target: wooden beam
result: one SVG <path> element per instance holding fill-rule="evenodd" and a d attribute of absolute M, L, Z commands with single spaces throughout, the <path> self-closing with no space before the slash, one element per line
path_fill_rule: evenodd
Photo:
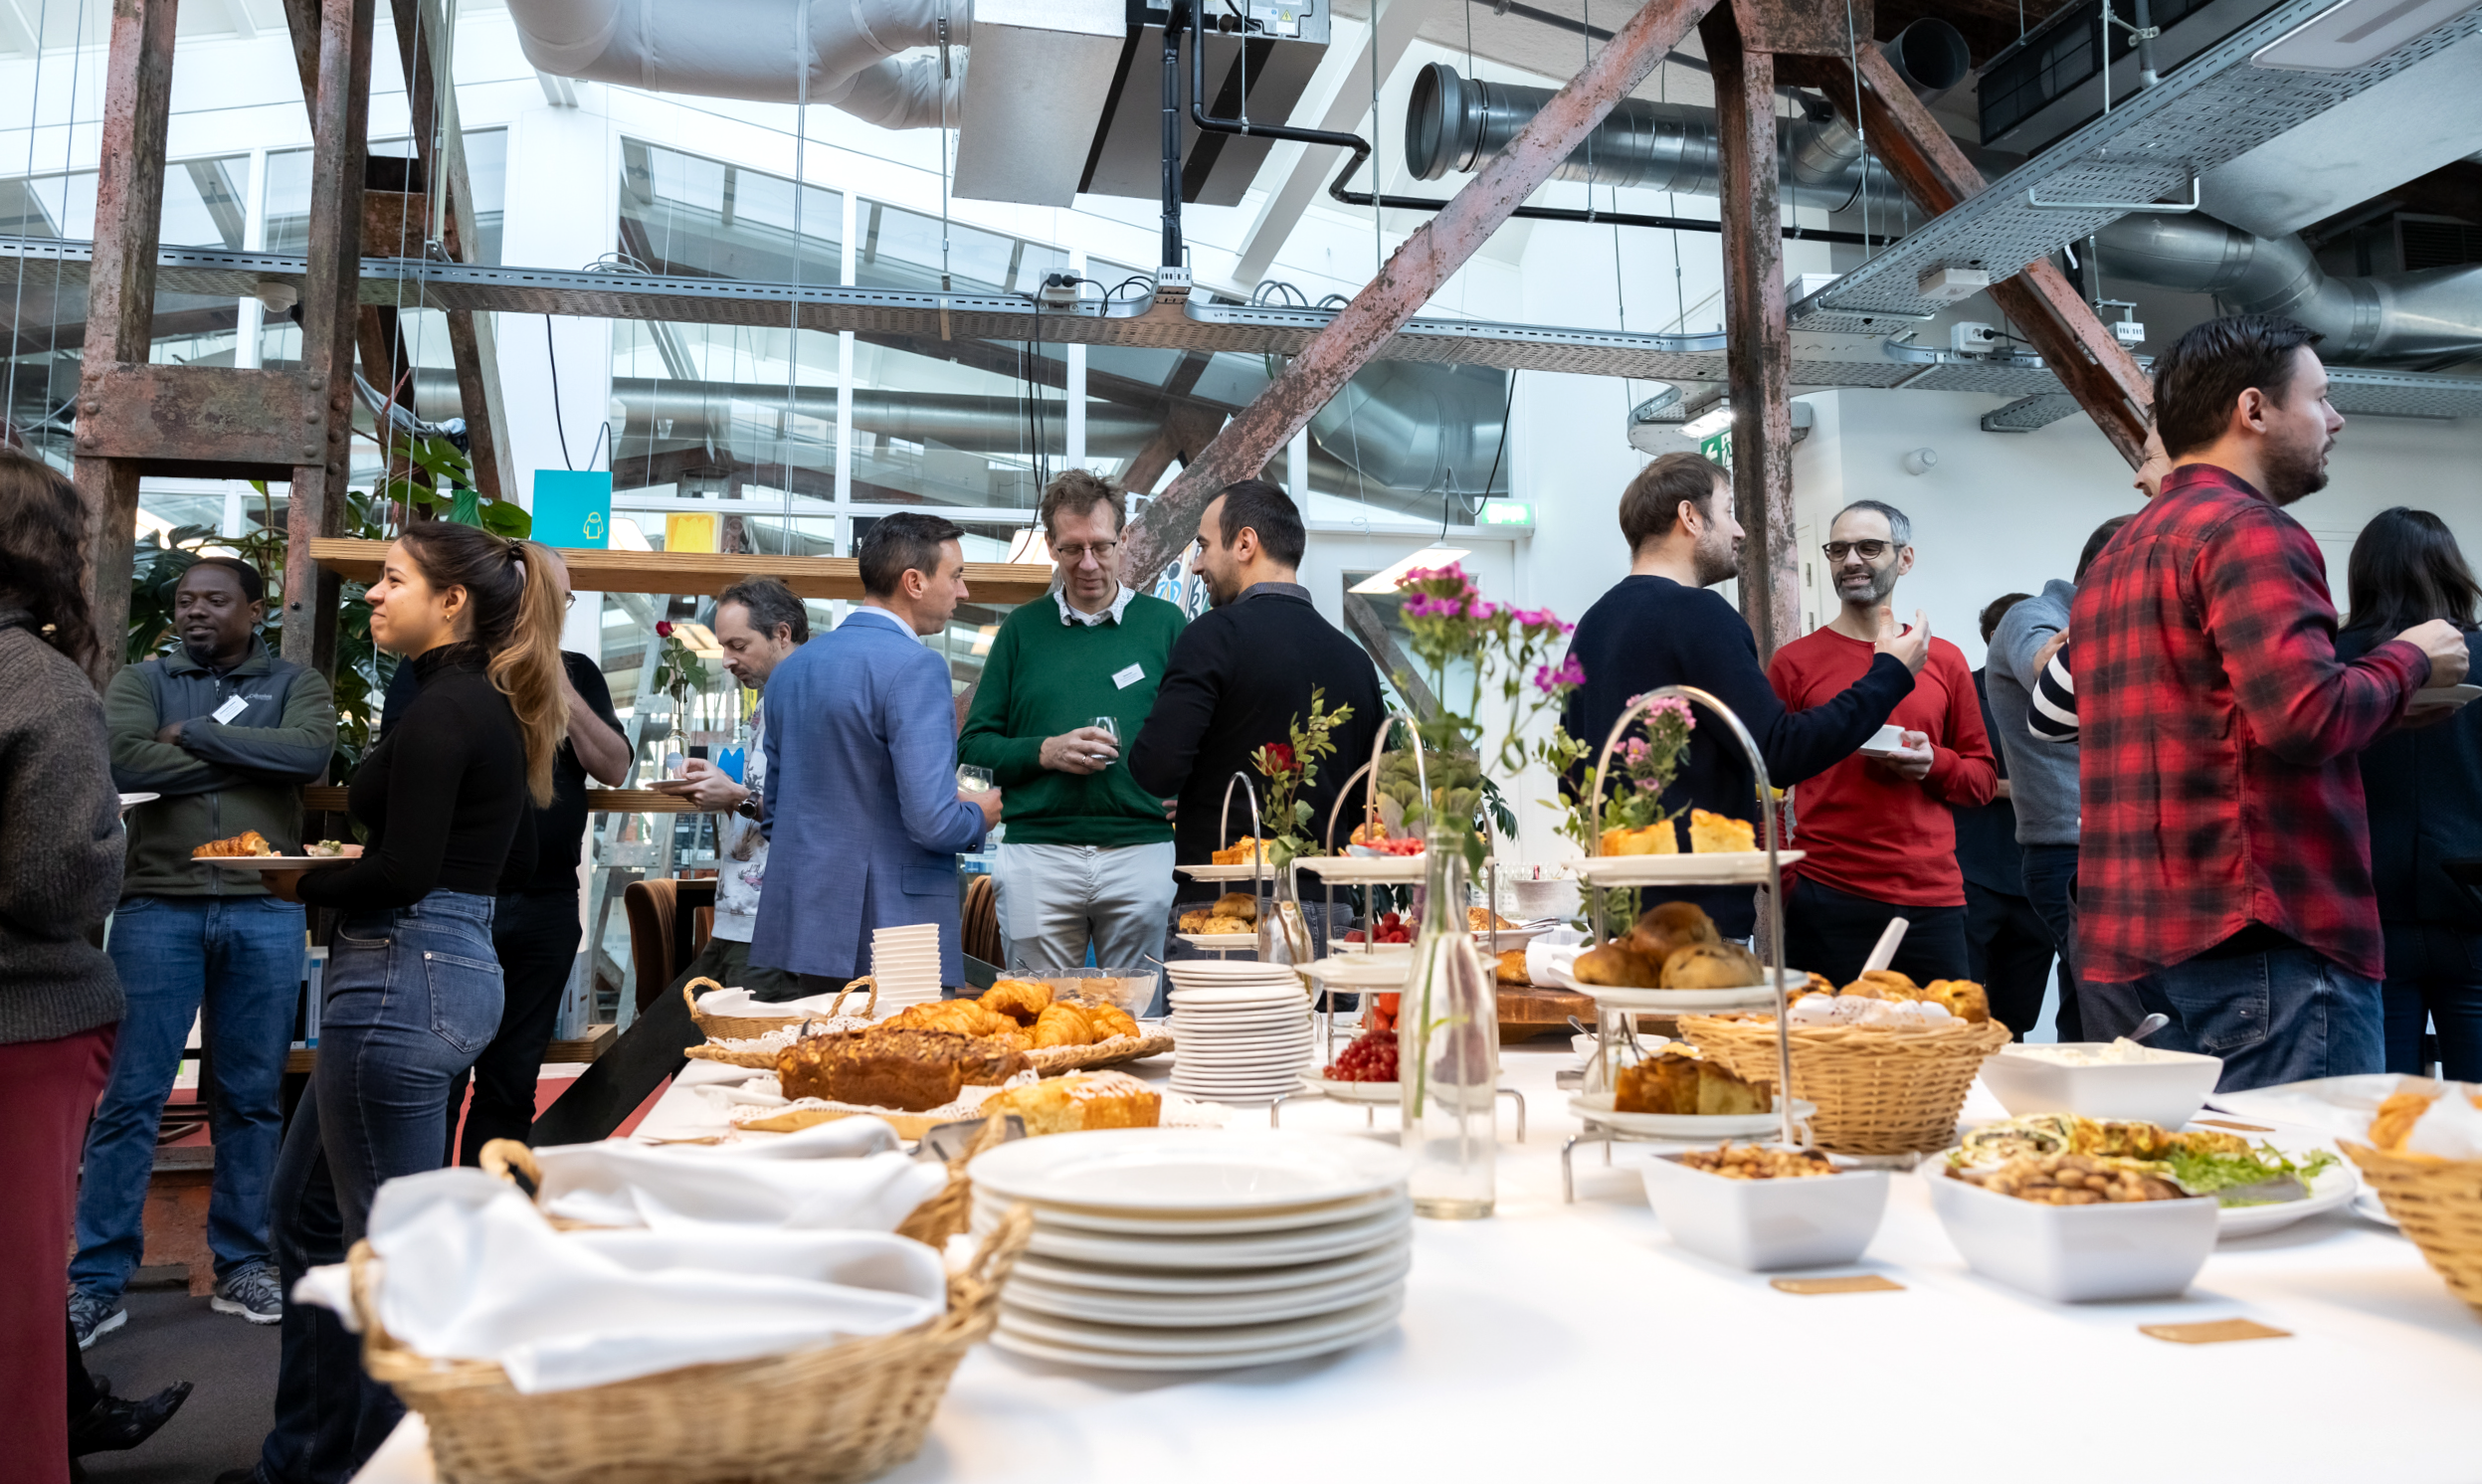
<path fill-rule="evenodd" d="M 1699 26 L 1712 74 L 1716 99 L 1725 299 L 1728 391 L 1733 411 L 1733 475 L 1735 511 L 1745 533 L 1740 556 L 1740 605 L 1756 639 L 1762 663 L 1801 634 L 1799 564 L 1794 542 L 1789 374 L 1791 351 L 1786 315 L 1780 219 L 1774 54 L 1745 44 L 1744 0 L 1710 11 Z"/>
<path fill-rule="evenodd" d="M 138 463 L 107 457 L 83 422 L 102 414 L 108 373 L 149 361 L 177 9 L 176 0 L 113 0 L 95 214 L 95 223 L 80 394 L 81 436 L 73 475 L 89 524 L 90 590 L 99 644 L 94 670 L 98 687 L 120 666 L 127 625 L 140 472 Z"/>
<path fill-rule="evenodd" d="M 78 429 L 81 463 L 94 459 L 124 463 L 140 473 L 194 477 L 286 479 L 296 459 L 317 453 L 325 425 L 321 401 L 307 392 L 302 375 L 295 371 L 174 365 L 107 363 L 90 367 L 81 391 L 94 408 L 82 406 Z"/>
<path fill-rule="evenodd" d="M 858 600 L 864 596 L 858 561 L 853 558 L 801 557 L 739 553 L 652 552 L 576 548 L 562 550 L 575 589 L 588 592 L 715 595 L 741 578 L 763 574 L 780 578 L 800 597 L 822 600 Z M 1048 563 L 966 563 L 964 574 L 973 603 L 1006 606 L 1044 598 L 1051 588 L 1052 567 Z M 309 542 L 309 552 L 321 568 L 337 578 L 367 582 L 377 576 L 389 542 L 330 537 Z M 716 513 L 733 513 L 719 504 Z"/>
<path fill-rule="evenodd" d="M 1438 700 L 1422 677 L 1421 671 L 1405 652 L 1368 597 L 1347 590 L 1342 596 L 1341 612 L 1347 632 L 1359 641 L 1416 713 L 1418 719 L 1426 722 L 1437 719 L 1441 710 Z"/>
<path fill-rule="evenodd" d="M 1165 492 L 1132 522 L 1123 541 L 1122 580 L 1145 583 L 1194 537 L 1200 512 L 1226 484 L 1256 475 L 1268 460 L 1368 363 L 1570 154 L 1621 99 L 1630 94 L 1717 0 L 1647 0 L 1589 63 L 1522 127 L 1515 139 L 1392 255 L 1378 276 L 1303 346 L 1273 383 L 1232 420 Z"/>

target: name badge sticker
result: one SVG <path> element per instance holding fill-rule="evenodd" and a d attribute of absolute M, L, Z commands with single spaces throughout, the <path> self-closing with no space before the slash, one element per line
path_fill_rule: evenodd
<path fill-rule="evenodd" d="M 248 709 L 251 703 L 247 697 L 236 695 L 229 698 L 212 713 L 212 719 L 219 724 L 228 723 Z"/>
<path fill-rule="evenodd" d="M 1139 681 L 1145 677 L 1142 663 L 1134 662 L 1113 673 L 1111 677 L 1117 688 L 1125 688 Z"/>

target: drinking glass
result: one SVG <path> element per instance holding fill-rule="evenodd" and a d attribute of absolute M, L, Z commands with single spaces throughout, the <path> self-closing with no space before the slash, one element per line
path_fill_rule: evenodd
<path fill-rule="evenodd" d="M 1090 721 L 1091 726 L 1104 732 L 1110 739 L 1116 752 L 1121 746 L 1121 737 L 1117 717 L 1109 715 L 1098 715 Z"/>
<path fill-rule="evenodd" d="M 979 793 L 989 790 L 993 783 L 993 772 L 987 767 L 959 764 L 956 769 L 957 788 L 964 793 Z"/>

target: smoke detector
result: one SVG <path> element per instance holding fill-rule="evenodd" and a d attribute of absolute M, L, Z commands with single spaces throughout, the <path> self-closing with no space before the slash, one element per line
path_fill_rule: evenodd
<path fill-rule="evenodd" d="M 1933 448 L 1923 447 L 1908 452 L 1900 459 L 1900 465 L 1907 474 L 1917 476 L 1924 475 L 1939 464 L 1939 456 Z"/>
<path fill-rule="evenodd" d="M 1917 279 L 1917 291 L 1924 300 L 1944 304 L 1955 303 L 1990 288 L 1991 275 L 1983 269 L 1954 267 L 1939 267 L 1923 271 Z"/>

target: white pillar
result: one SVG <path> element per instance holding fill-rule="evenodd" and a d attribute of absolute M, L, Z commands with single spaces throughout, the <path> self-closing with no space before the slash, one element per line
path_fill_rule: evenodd
<path fill-rule="evenodd" d="M 508 264 L 580 270 L 612 249 L 617 224 L 619 156 L 608 120 L 583 108 L 542 106 L 522 111 L 512 123 L 509 133 L 502 259 Z M 497 347 L 509 441 L 515 464 L 507 484 L 530 504 L 534 470 L 609 467 L 610 447 L 596 448 L 610 413 L 613 350 L 610 320 L 553 315 L 528 314 L 501 315 Z M 556 364 L 558 387 L 556 404 L 552 379 Z"/>

